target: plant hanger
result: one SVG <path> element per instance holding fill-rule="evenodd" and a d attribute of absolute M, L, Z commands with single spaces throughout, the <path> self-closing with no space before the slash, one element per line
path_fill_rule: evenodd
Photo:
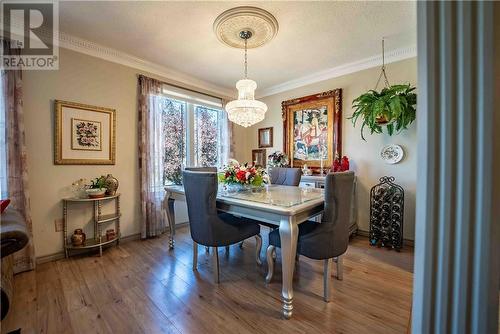
<path fill-rule="evenodd" d="M 377 81 L 376 85 L 374 89 L 376 91 L 383 76 L 384 79 L 385 87 L 390 87 L 390 85 L 386 74 L 385 59 L 385 40 L 383 36 L 382 39 L 382 65 L 381 72 Z"/>
<path fill-rule="evenodd" d="M 352 104 L 354 111 L 350 119 L 355 127 L 358 118 L 362 120 L 361 133 L 361 138 L 365 140 L 363 133 L 365 126 L 370 130 L 370 134 L 387 132 L 391 137 L 394 133 L 399 133 L 410 125 L 416 119 L 416 95 L 414 92 L 415 88 L 409 84 L 402 84 L 390 85 L 386 72 L 385 59 L 385 39 L 382 37 L 382 64 L 381 71 L 374 89 L 366 92 L 354 99 Z M 384 86 L 381 91 L 377 91 L 379 85 L 383 78 Z"/>

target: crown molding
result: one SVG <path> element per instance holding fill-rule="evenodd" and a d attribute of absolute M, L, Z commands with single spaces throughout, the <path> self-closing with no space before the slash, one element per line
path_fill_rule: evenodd
<path fill-rule="evenodd" d="M 260 98 L 276 94 L 318 82 L 338 77 L 352 73 L 382 65 L 382 54 L 375 56 L 338 66 L 325 70 L 313 73 L 312 74 L 263 89 L 259 92 L 258 97 Z M 386 53 L 385 60 L 386 64 L 416 57 L 417 53 L 416 44 L 408 47 L 397 49 Z"/>
<path fill-rule="evenodd" d="M 194 87 L 220 95 L 222 97 L 227 97 L 235 95 L 233 91 L 206 81 L 197 78 L 167 67 L 133 56 L 124 52 L 95 43 L 60 31 L 58 41 L 60 47 L 68 49 L 109 61 L 161 76 L 172 81 Z"/>

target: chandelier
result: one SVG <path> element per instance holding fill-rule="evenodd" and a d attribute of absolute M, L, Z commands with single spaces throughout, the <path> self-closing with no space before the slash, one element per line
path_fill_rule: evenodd
<path fill-rule="evenodd" d="M 240 80 L 235 84 L 238 91 L 238 99 L 227 103 L 225 108 L 228 114 L 228 120 L 244 127 L 247 127 L 255 124 L 263 120 L 267 109 L 267 105 L 261 101 L 255 100 L 255 90 L 257 86 L 256 82 L 247 78 L 248 70 L 247 44 L 252 35 L 252 31 L 244 30 L 240 32 L 239 37 L 244 40 L 245 49 L 244 60 L 244 79 Z"/>

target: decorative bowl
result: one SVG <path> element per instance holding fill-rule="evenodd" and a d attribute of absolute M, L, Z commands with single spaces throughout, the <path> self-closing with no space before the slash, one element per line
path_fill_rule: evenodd
<path fill-rule="evenodd" d="M 106 192 L 106 188 L 90 188 L 92 189 L 87 189 L 85 190 L 89 198 L 100 198 L 104 197 Z"/>

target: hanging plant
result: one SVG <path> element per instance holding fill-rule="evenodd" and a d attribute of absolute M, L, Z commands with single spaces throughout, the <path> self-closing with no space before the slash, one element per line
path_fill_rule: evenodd
<path fill-rule="evenodd" d="M 354 127 L 359 117 L 362 119 L 361 134 L 361 138 L 366 141 L 363 131 L 365 127 L 369 128 L 371 134 L 376 133 L 383 133 L 383 128 L 391 137 L 394 133 L 398 133 L 407 128 L 416 118 L 416 105 L 417 97 L 413 90 L 417 89 L 409 84 L 391 85 L 390 86 L 385 70 L 384 40 L 382 40 L 382 51 L 383 63 L 381 73 L 377 82 L 376 88 L 365 93 L 353 100 L 354 113 L 350 118 Z M 384 78 L 385 86 L 380 92 L 376 91 L 382 77 Z"/>

